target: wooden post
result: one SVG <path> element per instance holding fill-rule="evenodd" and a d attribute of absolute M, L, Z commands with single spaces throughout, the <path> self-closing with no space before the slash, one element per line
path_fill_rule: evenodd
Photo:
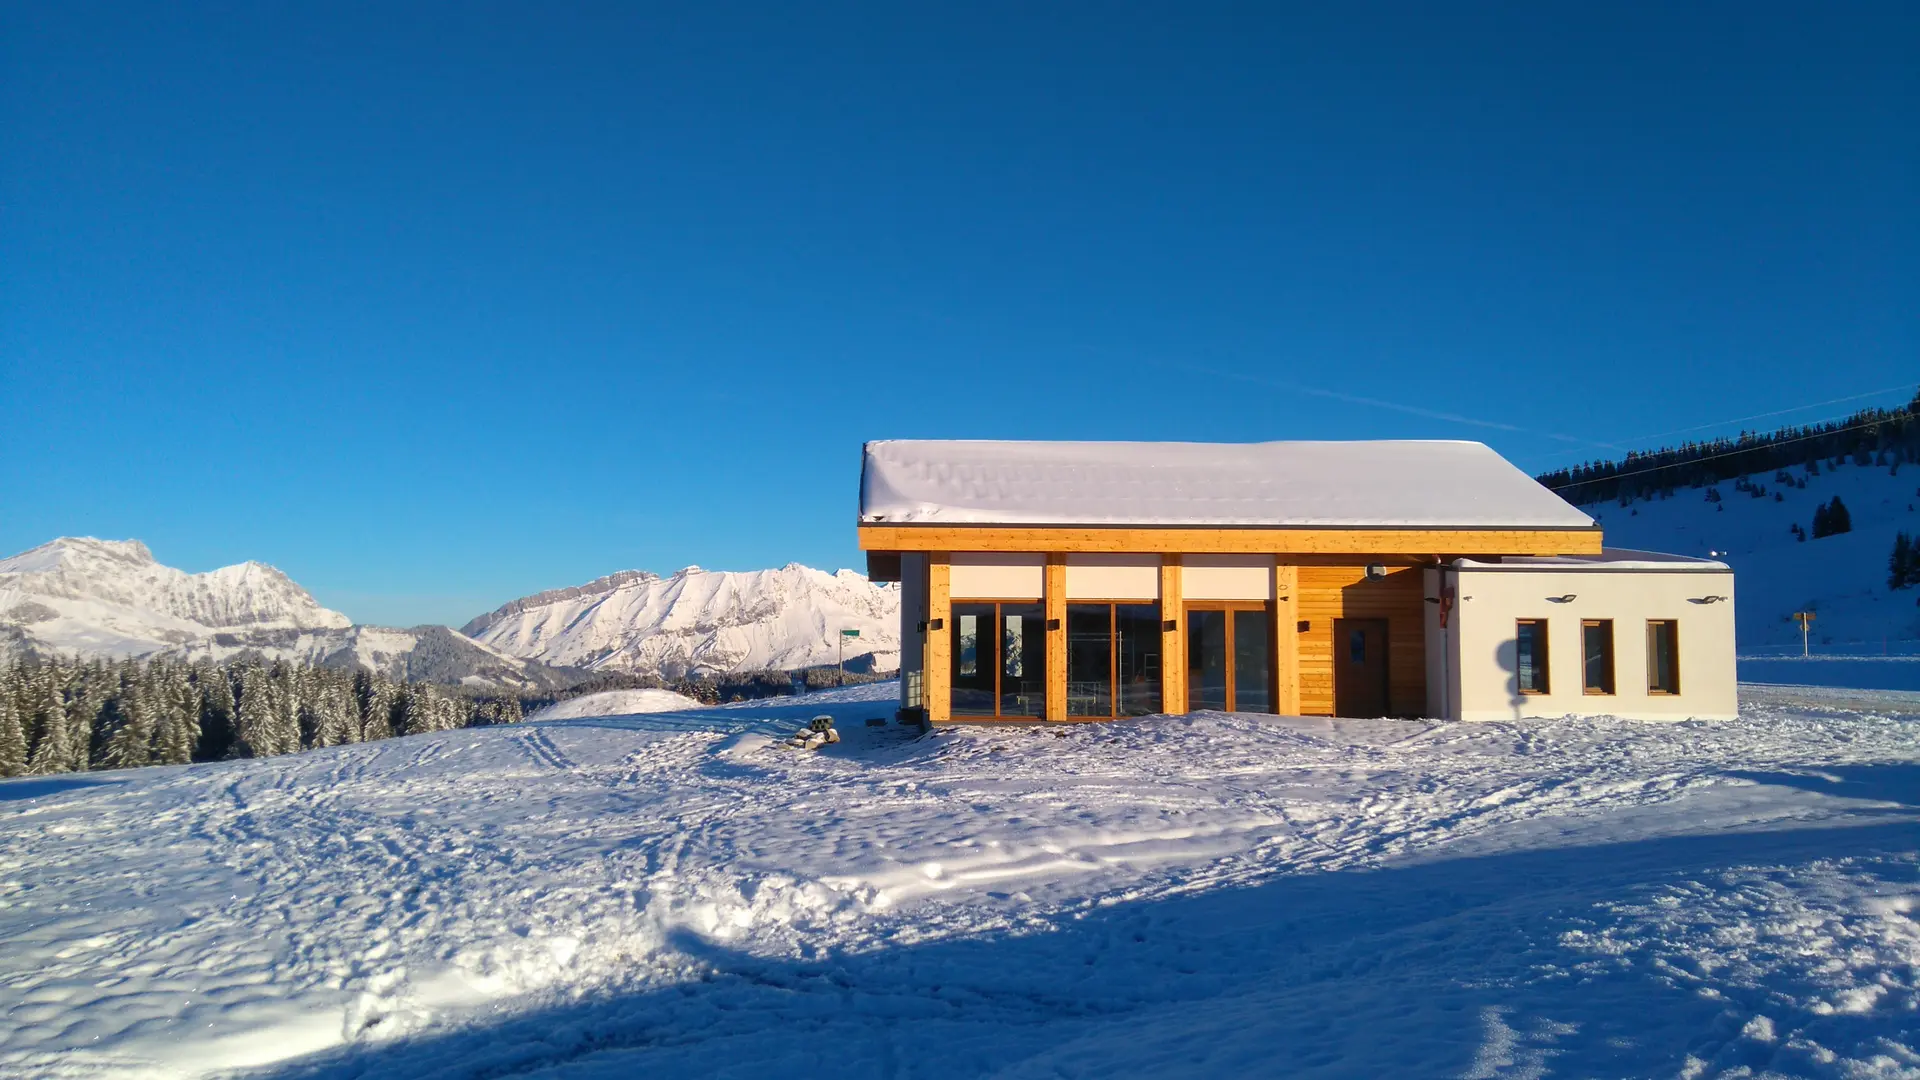
<path fill-rule="evenodd" d="M 1299 636 L 1297 625 L 1300 618 L 1298 592 L 1298 566 L 1279 563 L 1275 567 L 1273 597 L 1274 624 L 1273 628 L 1275 688 L 1274 712 L 1281 715 L 1299 715 L 1301 706 L 1299 667 Z"/>
<path fill-rule="evenodd" d="M 1048 554 L 1044 572 L 1043 593 L 1044 617 L 1046 629 L 1046 663 L 1045 718 L 1049 720 L 1066 720 L 1067 678 L 1066 590 L 1066 566 L 1064 554 Z"/>
<path fill-rule="evenodd" d="M 923 702 L 929 722 L 945 722 L 951 719 L 951 653 L 954 630 L 951 609 L 950 558 L 947 552 L 930 552 L 928 558 L 927 628 L 923 680 Z"/>
<path fill-rule="evenodd" d="M 1161 673 L 1163 698 L 1162 709 L 1169 714 L 1182 714 L 1188 711 L 1186 673 L 1185 625 L 1182 596 L 1182 555 L 1165 553 L 1162 558 L 1159 586 L 1162 621 Z"/>

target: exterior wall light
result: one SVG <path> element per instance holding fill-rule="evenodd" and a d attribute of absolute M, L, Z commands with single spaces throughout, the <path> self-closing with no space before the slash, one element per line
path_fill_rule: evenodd
<path fill-rule="evenodd" d="M 1558 603 L 1562 604 L 1569 603 L 1577 599 L 1577 594 L 1568 593 L 1557 597 L 1547 597 L 1546 599 L 1550 602 Z"/>
<path fill-rule="evenodd" d="M 1377 581 L 1384 580 L 1387 575 L 1387 567 L 1383 564 L 1370 564 L 1366 566 L 1365 574 L 1367 581 Z"/>

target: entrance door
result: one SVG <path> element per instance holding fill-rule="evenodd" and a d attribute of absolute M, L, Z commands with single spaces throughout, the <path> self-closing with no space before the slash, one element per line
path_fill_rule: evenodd
<path fill-rule="evenodd" d="M 1343 619 L 1333 621 L 1334 655 L 1334 715 L 1349 718 L 1371 718 L 1389 715 L 1387 644 L 1387 621 L 1383 619 Z"/>
<path fill-rule="evenodd" d="M 1271 654 L 1268 611 L 1265 604 L 1219 604 L 1187 608 L 1188 666 L 1188 709 L 1246 712 L 1267 712 L 1271 710 Z"/>

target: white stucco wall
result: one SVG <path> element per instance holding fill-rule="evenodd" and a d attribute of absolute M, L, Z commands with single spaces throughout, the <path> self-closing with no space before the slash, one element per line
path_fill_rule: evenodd
<path fill-rule="evenodd" d="M 951 557 L 950 588 L 953 599 L 1040 599 L 1043 595 L 1045 558 L 1044 554 L 954 553 Z"/>
<path fill-rule="evenodd" d="M 1159 579 L 1162 562 L 1159 555 L 1095 554 L 1069 554 L 1065 569 L 1067 600 L 1156 600 L 1159 595 Z"/>
<path fill-rule="evenodd" d="M 1437 576 L 1457 582 L 1459 598 L 1444 639 L 1438 636 L 1436 604 L 1429 614 L 1429 650 L 1440 649 L 1446 660 L 1443 681 L 1452 688 L 1448 715 L 1467 720 L 1508 720 L 1569 715 L 1616 715 L 1647 719 L 1730 719 L 1737 715 L 1733 575 L 1725 569 L 1651 570 L 1563 570 L 1467 568 Z M 1673 695 L 1647 693 L 1646 623 L 1657 618 L 1677 621 L 1680 693 Z M 1516 626 L 1519 619 L 1545 619 L 1548 625 L 1549 694 L 1523 694 L 1517 691 Z M 1607 618 L 1614 622 L 1614 695 L 1588 695 L 1583 691 L 1582 621 Z M 1439 704 L 1431 679 L 1434 668 L 1430 658 L 1430 704 Z M 1726 600 L 1703 602 L 1714 595 Z"/>
<path fill-rule="evenodd" d="M 1192 554 L 1182 557 L 1181 592 L 1184 600 L 1270 600 L 1273 593 L 1274 558 L 1270 556 Z"/>

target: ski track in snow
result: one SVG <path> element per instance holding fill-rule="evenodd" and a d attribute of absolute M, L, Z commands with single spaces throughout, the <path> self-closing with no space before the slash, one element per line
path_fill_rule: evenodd
<path fill-rule="evenodd" d="M 15 780 L 0 785 L 0 1076 L 975 1076 L 1920 1076 L 1920 742 L 1920 709 L 1909 696 L 1748 688 L 1739 723 L 1657 725 L 1608 720 L 1442 725 L 1204 714 L 1101 725 L 916 730 L 863 723 L 891 713 L 896 686 L 884 683 L 786 701 L 450 732 L 249 762 Z M 777 742 L 821 710 L 838 716 L 844 742 L 816 754 Z"/>

